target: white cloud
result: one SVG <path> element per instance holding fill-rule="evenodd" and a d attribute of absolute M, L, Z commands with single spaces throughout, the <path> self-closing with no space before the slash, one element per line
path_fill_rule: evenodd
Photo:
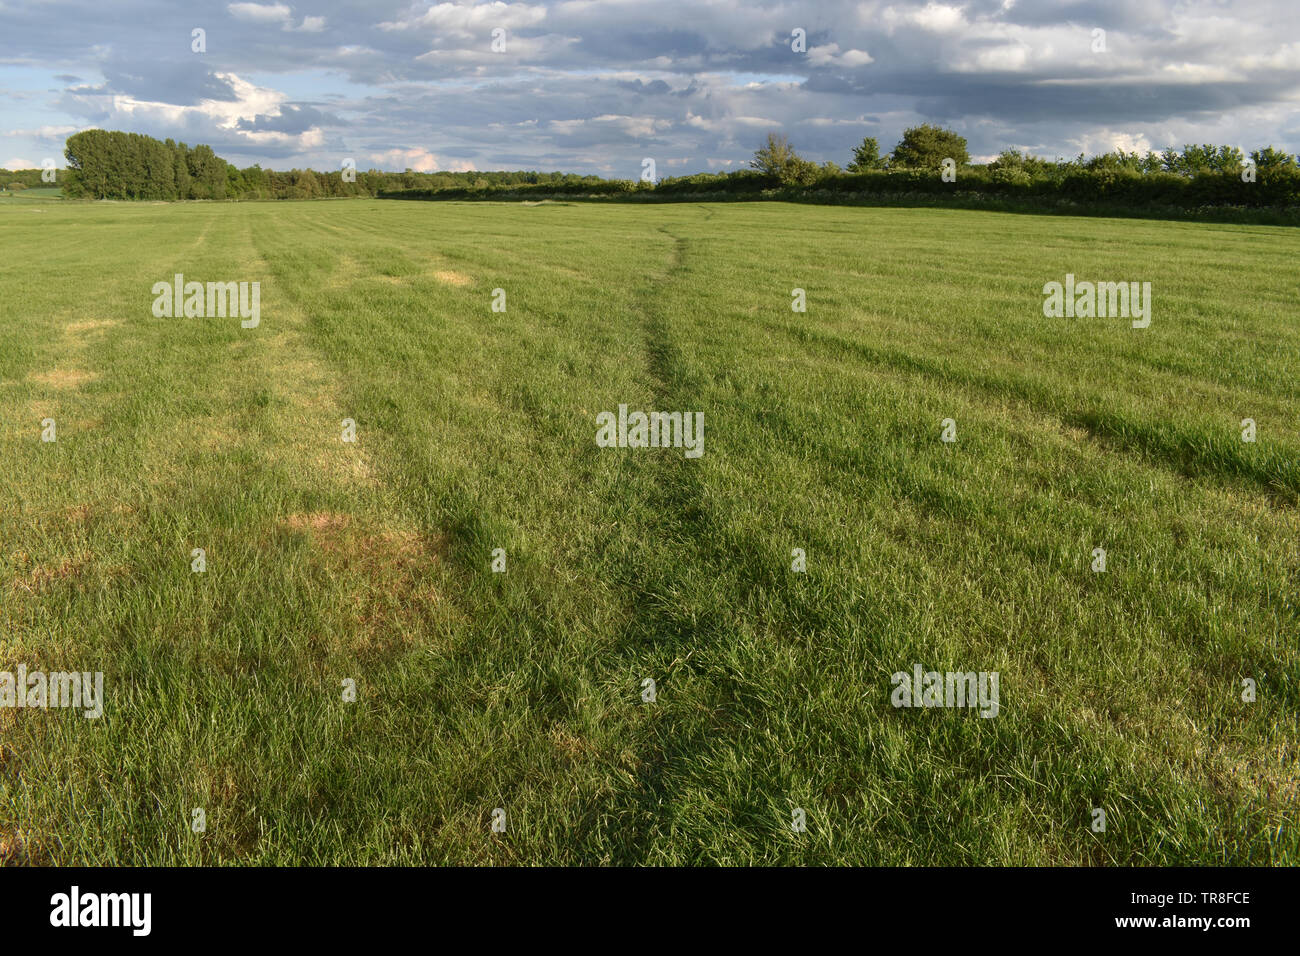
<path fill-rule="evenodd" d="M 1250 54 L 1239 57 L 1234 64 L 1240 68 L 1250 70 L 1261 69 L 1300 71 L 1300 41 L 1282 45 L 1276 50 L 1266 55 Z"/>
<path fill-rule="evenodd" d="M 228 12 L 237 19 L 257 23 L 276 23 L 289 21 L 292 14 L 291 8 L 284 4 L 261 4 L 249 2 L 230 3 L 227 7 Z"/>
<path fill-rule="evenodd" d="M 306 16 L 301 24 L 297 28 L 286 23 L 285 30 L 308 33 L 318 33 L 323 31 L 326 25 L 326 18 L 319 16 Z"/>
<path fill-rule="evenodd" d="M 652 136 L 657 132 L 672 126 L 671 121 L 650 116 L 634 116 L 614 114 L 604 114 L 591 119 L 591 123 L 606 125 L 617 129 L 629 135 L 645 137 Z"/>
<path fill-rule="evenodd" d="M 977 72 L 1017 72 L 1024 71 L 1029 67 L 1030 49 L 1023 44 L 1009 44 L 979 51 L 973 61 Z"/>
<path fill-rule="evenodd" d="M 847 50 L 841 53 L 838 44 L 831 43 L 825 45 L 812 47 L 808 51 L 808 58 L 810 63 L 815 66 L 831 66 L 856 67 L 872 63 L 874 58 L 867 52 L 855 49 Z"/>
<path fill-rule="evenodd" d="M 15 157 L 4 162 L 0 167 L 12 171 L 39 168 L 39 164 L 34 163 L 29 160 Z M 6 184 L 0 184 L 1 187 Z"/>
<path fill-rule="evenodd" d="M 1180 83 L 1200 83 L 1240 81 L 1246 79 L 1240 73 L 1222 67 L 1196 63 L 1168 63 L 1161 70 L 1161 78 Z"/>
<path fill-rule="evenodd" d="M 470 64 L 499 64 L 504 60 L 508 63 L 523 60 L 532 60 L 554 55 L 564 47 L 579 42 L 579 38 L 550 35 L 538 37 L 507 37 L 506 44 L 507 57 L 493 51 L 486 36 L 478 37 L 466 34 L 456 34 L 468 46 L 460 48 L 437 47 L 416 57 L 416 61 L 434 64 L 445 63 Z M 440 41 L 446 37 L 439 37 Z"/>
<path fill-rule="evenodd" d="M 967 25 L 963 7 L 931 2 L 921 9 L 901 9 L 891 6 L 883 11 L 882 18 L 891 30 L 900 25 L 911 25 L 932 33 L 947 34 L 953 33 Z"/>
<path fill-rule="evenodd" d="M 962 7 L 935 3 L 928 3 L 924 8 L 912 15 L 913 22 L 925 29 L 935 32 L 951 32 L 965 24 L 964 12 Z"/>
<path fill-rule="evenodd" d="M 263 4 L 249 2 L 229 3 L 227 9 L 234 18 L 247 22 L 265 24 L 280 23 L 283 31 L 309 33 L 318 33 L 323 31 L 327 21 L 324 16 L 305 16 L 301 24 L 294 27 L 292 20 L 292 9 L 287 5 L 279 3 Z"/>
<path fill-rule="evenodd" d="M 4 135 L 26 137 L 40 139 L 57 139 L 91 127 L 69 125 L 63 126 L 46 125 L 33 129 L 16 129 L 10 130 Z"/>
<path fill-rule="evenodd" d="M 519 3 L 510 4 L 496 0 L 496 2 L 474 4 L 440 3 L 420 14 L 393 21 L 380 22 L 378 28 L 387 31 L 401 31 L 419 28 L 430 28 L 436 31 L 459 31 L 465 33 L 486 33 L 497 27 L 510 29 L 534 25 L 546 18 L 547 12 L 545 7 Z"/>
<path fill-rule="evenodd" d="M 1100 129 L 1069 140 L 1073 144 L 1082 152 L 1088 155 L 1106 153 L 1121 149 L 1127 152 L 1135 152 L 1146 153 L 1153 148 L 1150 140 L 1144 134 L 1106 129 Z"/>
<path fill-rule="evenodd" d="M 446 162 L 428 150 L 422 148 L 396 149 L 370 153 L 370 157 L 383 169 L 403 170 L 408 169 L 418 172 L 436 172 L 443 171 L 456 172 L 473 171 L 474 164 L 464 161 Z"/>

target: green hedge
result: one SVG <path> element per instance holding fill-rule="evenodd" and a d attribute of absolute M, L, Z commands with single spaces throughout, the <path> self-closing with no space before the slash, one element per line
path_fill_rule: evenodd
<path fill-rule="evenodd" d="M 650 184 L 628 180 L 608 180 L 595 182 L 520 184 L 504 184 L 499 186 L 401 189 L 379 189 L 377 198 L 423 200 L 453 200 L 480 199 L 505 200 L 556 197 L 596 196 L 605 197 L 620 196 L 651 189 Z"/>
<path fill-rule="evenodd" d="M 900 169 L 829 175 L 808 186 L 783 185 L 773 177 L 749 171 L 667 178 L 656 186 L 631 181 L 466 188 L 380 190 L 379 198 L 436 200 L 477 199 L 605 198 L 653 201 L 764 199 L 819 202 L 903 200 L 961 204 L 994 202 L 1064 208 L 1093 206 L 1112 211 L 1205 211 L 1212 208 L 1272 210 L 1300 216 L 1300 168 L 1258 169 L 1256 182 L 1243 182 L 1240 173 L 1203 171 L 1193 176 L 1110 168 L 1089 169 L 1063 163 L 1033 175 L 1022 169 L 975 165 L 958 169 L 955 182 L 944 182 L 937 171 Z"/>

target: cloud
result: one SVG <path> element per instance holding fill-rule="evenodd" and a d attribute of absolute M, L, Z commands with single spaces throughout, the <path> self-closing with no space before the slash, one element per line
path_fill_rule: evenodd
<path fill-rule="evenodd" d="M 408 169 L 418 172 L 433 172 L 446 171 L 457 172 L 474 170 L 473 164 L 466 162 L 448 162 L 425 149 L 419 147 L 406 149 L 396 148 L 368 154 L 379 168 L 401 171 Z"/>
<path fill-rule="evenodd" d="M 261 4 L 249 2 L 230 3 L 226 8 L 232 16 L 239 20 L 255 23 L 276 23 L 287 22 L 292 14 L 291 8 L 284 4 Z"/>
<path fill-rule="evenodd" d="M 394 163 L 556 169 L 636 176 L 642 156 L 653 155 L 667 169 L 742 168 L 767 130 L 784 130 L 808 159 L 844 163 L 865 134 L 889 149 L 908 126 L 929 122 L 957 129 L 978 157 L 1016 146 L 1048 157 L 1127 144 L 1176 145 L 1195 140 L 1300 149 L 1300 26 L 1289 0 L 1064 0 L 1057 4 L 980 0 L 535 0 L 369 0 L 365 3 L 218 2 L 222 22 L 209 24 L 209 53 L 191 54 L 188 38 L 194 16 L 188 9 L 144 7 L 144 0 L 122 0 L 109 11 L 94 0 L 61 0 L 60 17 L 43 16 L 39 5 L 8 5 L 0 46 L 0 81 L 13 129 L 0 133 L 4 154 L 39 156 L 58 149 L 60 137 L 90 124 L 209 144 L 234 160 L 335 169 L 342 157 L 373 153 Z M 794 52 L 789 38 L 796 27 L 807 32 L 807 53 Z M 506 30 L 505 53 L 492 50 L 492 30 Z M 1093 29 L 1106 30 L 1105 52 L 1094 52 Z"/>
<path fill-rule="evenodd" d="M 854 49 L 841 52 L 837 43 L 831 43 L 825 45 L 812 47 L 808 51 L 809 62 L 816 67 L 829 66 L 857 67 L 872 63 L 873 59 L 869 53 Z"/>
<path fill-rule="evenodd" d="M 322 16 L 305 16 L 299 26 L 294 26 L 292 20 L 293 10 L 287 5 L 278 3 L 270 4 L 261 4 L 249 2 L 230 3 L 226 9 L 235 19 L 256 24 L 281 24 L 282 30 L 291 32 L 318 33 L 323 31 L 328 21 Z"/>
<path fill-rule="evenodd" d="M 87 127 L 79 127 L 74 125 L 52 126 L 48 125 L 32 129 L 11 129 L 4 135 L 42 140 L 49 140 L 60 139 Z"/>
<path fill-rule="evenodd" d="M 387 31 L 427 30 L 438 31 L 455 31 L 467 35 L 478 33 L 488 34 L 495 28 L 511 29 L 535 25 L 546 18 L 547 12 L 545 6 L 522 3 L 507 3 L 498 1 L 494 2 L 468 4 L 444 2 L 430 7 L 420 14 L 378 24 L 379 29 Z"/>
<path fill-rule="evenodd" d="M 921 10 L 910 13 L 908 19 L 921 28 L 935 33 L 950 33 L 963 28 L 966 23 L 963 7 L 937 3 L 927 3 Z"/>
<path fill-rule="evenodd" d="M 1098 153 L 1110 152 L 1119 149 L 1128 152 L 1137 152 L 1144 153 L 1150 151 L 1153 147 L 1151 140 L 1143 135 L 1120 130 L 1101 129 L 1090 131 L 1071 140 L 1079 151 L 1090 155 Z"/>
<path fill-rule="evenodd" d="M 301 151 L 322 145 L 325 140 L 320 124 L 324 115 L 312 107 L 289 103 L 285 94 L 269 88 L 258 86 L 234 74 L 219 73 L 212 76 L 229 95 L 225 97 L 205 98 L 194 104 L 180 104 L 100 91 L 70 95 L 70 99 L 100 117 L 98 125 L 108 128 L 143 129 L 159 136 L 179 136 L 200 133 L 204 141 L 216 147 L 274 147 L 281 150 Z"/>

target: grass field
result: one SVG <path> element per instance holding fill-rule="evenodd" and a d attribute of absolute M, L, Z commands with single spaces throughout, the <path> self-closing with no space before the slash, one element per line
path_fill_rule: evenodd
<path fill-rule="evenodd" d="M 16 202 L 0 205 L 6 267 L 0 275 L 0 669 L 104 671 L 105 716 L 94 721 L 67 710 L 0 709 L 0 857 L 16 863 L 160 864 L 427 863 L 1299 864 L 1300 564 L 1299 234 L 1282 228 L 774 204 L 619 206 L 351 202 L 165 205 Z M 151 286 L 178 273 L 197 281 L 261 281 L 261 325 L 245 330 L 237 318 L 155 318 Z M 1044 318 L 1042 286 L 1065 277 L 1152 282 L 1152 321 Z M 705 453 L 596 447 L 596 414 L 618 408 L 703 412 Z M 923 669 L 999 672 L 1000 712 L 892 707 L 890 674 Z M 806 289 L 807 313 L 791 311 L 791 289 Z M 1257 441 L 1241 441 L 1243 418 L 1257 422 Z M 807 572 L 792 571 L 793 548 L 806 550 Z"/>
<path fill-rule="evenodd" d="M 61 186 L 43 186 L 14 191 L 0 189 L 0 203 L 19 203 L 24 202 L 57 200 L 63 198 Z"/>

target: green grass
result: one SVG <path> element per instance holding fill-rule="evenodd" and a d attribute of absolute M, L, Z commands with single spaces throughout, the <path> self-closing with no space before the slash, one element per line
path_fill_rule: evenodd
<path fill-rule="evenodd" d="M 46 187 L 35 187 L 14 191 L 0 189 L 0 203 L 7 202 L 21 202 L 41 200 L 53 200 L 62 199 L 62 188 L 57 186 L 50 186 Z"/>
<path fill-rule="evenodd" d="M 0 207 L 8 268 L 0 275 L 0 669 L 103 670 L 107 713 L 97 722 L 66 711 L 0 710 L 0 855 L 15 863 L 160 864 L 427 863 L 1296 864 L 1300 435 L 1296 405 L 1300 234 L 1272 227 L 782 205 L 532 205 L 361 202 Z M 1069 272 L 1086 279 L 1151 281 L 1155 311 L 1149 330 L 1120 319 L 1044 319 L 1041 286 Z M 704 412 L 705 452 L 597 448 L 595 415 L 618 407 Z M 1000 672 L 1000 713 L 891 707 L 890 674 L 923 668 Z M 154 318 L 151 285 L 178 272 L 198 281 L 261 281 L 262 320 Z M 790 311 L 792 288 L 807 289 L 808 313 Z M 791 548 L 807 549 L 808 572 L 791 572 Z M 207 573 L 190 572 L 191 549 L 206 548 Z M 1108 550 L 1108 572 L 1091 572 L 1092 548 Z M 490 572 L 492 549 L 507 550 L 507 573 Z M 939 441 L 943 418 L 956 419 L 957 443 Z M 1107 832 L 1091 832 L 1092 807 L 1107 810 Z M 342 419 L 356 419 L 358 442 L 340 441 Z M 1257 443 L 1239 440 L 1245 417 L 1258 422 Z M 794 807 L 807 810 L 808 832 L 791 832 Z M 506 289 L 508 312 L 490 311 L 494 288 Z M 45 417 L 57 420 L 57 442 L 39 440 Z M 641 702 L 642 679 L 657 681 L 657 702 Z M 207 812 L 202 836 L 188 828 L 194 807 Z M 495 807 L 507 810 L 507 832 L 489 829 Z M 1244 677 L 1258 682 L 1258 700 L 1242 702 Z M 342 701 L 343 679 L 356 680 L 358 701 Z"/>

